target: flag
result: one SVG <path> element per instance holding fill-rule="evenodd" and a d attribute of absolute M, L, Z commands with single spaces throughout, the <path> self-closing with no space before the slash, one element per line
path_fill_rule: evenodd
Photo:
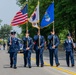
<path fill-rule="evenodd" d="M 13 19 L 11 23 L 12 26 L 20 25 L 26 23 L 28 20 L 28 15 L 27 11 L 28 11 L 27 7 L 27 3 L 24 7 L 24 8 L 17 12 Z"/>
<path fill-rule="evenodd" d="M 46 11 L 40 24 L 41 29 L 42 28 L 49 25 L 50 24 L 54 21 L 54 1 L 48 8 Z"/>
<path fill-rule="evenodd" d="M 32 15 L 30 16 L 29 21 L 30 22 L 31 22 L 33 27 L 39 28 L 38 24 L 39 22 L 39 1 L 38 4 L 35 9 Z"/>

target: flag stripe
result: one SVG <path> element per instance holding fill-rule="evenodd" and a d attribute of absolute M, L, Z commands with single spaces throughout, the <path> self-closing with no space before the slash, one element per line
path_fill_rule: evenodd
<path fill-rule="evenodd" d="M 23 20 L 27 18 L 23 17 L 22 18 L 16 19 L 15 18 L 14 22 L 17 21 Z"/>
<path fill-rule="evenodd" d="M 17 24 L 22 23 L 28 21 L 27 19 L 26 21 L 16 22 L 18 23 L 14 23 L 12 24 Z"/>
<path fill-rule="evenodd" d="M 15 23 L 14 22 L 12 26 L 20 25 L 26 23 L 28 20 L 25 22 Z"/>
<path fill-rule="evenodd" d="M 26 16 L 27 14 L 28 13 L 24 14 L 20 13 L 22 14 L 16 14 L 15 18 L 16 17 L 21 16 L 23 15 Z"/>
<path fill-rule="evenodd" d="M 15 19 L 13 20 L 16 21 L 26 19 L 26 17 L 24 17 Z"/>
<path fill-rule="evenodd" d="M 19 22 L 23 22 L 27 20 L 28 19 L 20 19 L 22 20 L 17 20 L 16 22 L 16 20 L 11 23 Z"/>
<path fill-rule="evenodd" d="M 18 17 L 13 20 L 15 20 L 23 18 L 28 18 L 28 16 L 23 16 L 25 17 Z"/>
<path fill-rule="evenodd" d="M 23 16 L 25 17 L 21 16 L 23 17 L 18 17 L 13 20 L 15 21 L 23 19 L 28 19 L 28 16 Z"/>
<path fill-rule="evenodd" d="M 27 22 L 29 20 L 25 20 L 23 21 L 13 22 L 13 24 L 18 24 L 23 22 Z"/>
<path fill-rule="evenodd" d="M 28 17 L 27 13 L 26 15 L 23 15 L 17 16 L 13 19 L 16 20 L 14 19 L 24 18 L 22 17 L 28 18 Z"/>

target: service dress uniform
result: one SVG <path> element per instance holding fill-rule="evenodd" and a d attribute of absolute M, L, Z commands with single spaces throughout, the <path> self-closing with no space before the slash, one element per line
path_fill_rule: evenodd
<path fill-rule="evenodd" d="M 53 66 L 53 56 L 55 56 L 55 60 L 56 66 L 59 66 L 60 65 L 58 59 L 58 46 L 60 42 L 59 43 L 59 39 L 58 36 L 54 34 L 55 35 L 51 34 L 49 35 L 48 36 L 48 41 L 49 41 L 48 45 L 49 53 L 50 61 L 50 65 Z M 55 48 L 52 48 L 54 44 Z"/>
<path fill-rule="evenodd" d="M 19 46 L 19 42 L 18 38 L 10 36 L 8 39 L 8 43 L 9 49 L 8 53 L 10 54 L 10 66 L 12 69 L 13 65 L 15 70 L 17 67 L 16 68 L 17 60 L 17 54 L 20 48 Z M 13 31 L 12 30 L 11 35 L 15 35 L 15 32 Z"/>
<path fill-rule="evenodd" d="M 36 64 L 38 68 L 39 66 L 39 59 L 41 62 L 41 67 L 45 66 L 44 65 L 43 56 L 44 47 L 45 41 L 43 36 L 41 35 L 35 35 L 34 38 L 34 48 L 36 52 Z"/>
<path fill-rule="evenodd" d="M 73 47 L 73 40 L 71 39 L 66 39 L 64 42 L 64 48 L 66 52 L 66 61 L 68 68 L 70 65 L 70 64 L 69 60 L 70 62 L 69 58 L 70 56 L 71 60 L 71 65 L 73 68 L 74 64 L 74 60 Z M 67 36 L 72 36 L 69 34 L 67 34 Z"/>
<path fill-rule="evenodd" d="M 31 55 L 33 43 L 33 41 L 31 37 L 25 37 L 21 40 L 23 40 L 23 48 L 24 60 L 24 66 L 25 68 L 28 62 L 28 67 L 31 68 Z M 29 47 L 29 50 L 27 50 L 27 47 Z"/>

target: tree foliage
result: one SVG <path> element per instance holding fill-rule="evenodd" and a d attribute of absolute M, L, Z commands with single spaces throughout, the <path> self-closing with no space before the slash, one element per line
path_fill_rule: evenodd
<path fill-rule="evenodd" d="M 75 5 L 76 1 L 76 0 L 54 0 L 55 5 L 55 30 L 56 32 L 60 37 L 61 40 L 63 37 L 62 35 L 64 35 L 64 40 L 66 35 L 65 36 L 65 32 L 67 35 L 68 31 L 72 34 L 72 35 L 74 38 L 75 40 L 76 36 L 76 21 L 75 17 L 76 13 L 76 3 Z M 46 0 L 48 1 L 44 0 L 39 0 L 40 2 L 40 22 L 45 12 L 48 7 L 52 2 L 53 0 Z M 37 4 L 38 0 L 28 0 L 28 12 L 29 18 L 30 16 L 34 10 Z M 41 30 L 41 34 L 45 36 L 46 40 L 47 38 L 47 36 L 52 28 L 52 24 L 47 27 L 42 29 Z M 30 34 L 33 36 L 34 35 L 36 28 L 33 28 L 30 23 L 28 23 L 29 25 L 29 30 L 30 28 L 31 32 L 34 32 Z M 24 5 L 26 1 L 24 0 L 17 0 L 17 4 L 20 6 L 23 6 Z M 22 33 L 25 29 L 26 31 L 26 25 L 25 24 L 19 27 L 23 28 L 22 29 Z"/>
<path fill-rule="evenodd" d="M 60 33 L 61 31 L 66 29 L 71 33 L 74 38 L 76 38 L 76 24 L 75 26 L 76 22 L 75 16 L 76 14 L 76 3 L 75 5 L 76 1 L 74 0 L 56 0 L 55 11 L 55 16 L 56 20 L 55 18 L 56 21 L 55 22 L 57 31 L 58 29 Z M 57 27 L 58 27 L 58 28 L 57 29 Z"/>
<path fill-rule="evenodd" d="M 6 24 L 5 23 L 2 27 L 1 25 L 0 32 L 0 38 L 3 39 L 7 39 L 9 37 L 10 31 L 12 28 L 12 27 Z"/>

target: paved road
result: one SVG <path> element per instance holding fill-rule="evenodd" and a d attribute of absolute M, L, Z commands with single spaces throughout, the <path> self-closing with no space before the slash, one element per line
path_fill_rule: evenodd
<path fill-rule="evenodd" d="M 35 62 L 35 53 L 32 53 L 32 67 L 30 70 L 28 67 L 24 68 L 23 65 L 23 55 L 22 54 L 18 54 L 18 60 L 17 65 L 17 69 L 13 69 L 8 66 L 10 66 L 9 63 L 9 53 L 8 55 L 7 50 L 0 50 L 0 75 L 76 75 L 76 66 L 74 67 L 67 67 L 66 64 L 65 59 L 65 55 L 64 51 L 59 51 L 59 60 L 61 65 L 58 67 L 54 67 L 56 66 L 52 67 L 50 66 L 49 63 L 48 51 L 45 51 L 44 54 L 44 59 L 45 65 L 42 69 L 42 67 L 36 67 Z M 76 57 L 74 58 L 76 59 Z M 76 62 L 76 60 L 74 61 Z"/>

